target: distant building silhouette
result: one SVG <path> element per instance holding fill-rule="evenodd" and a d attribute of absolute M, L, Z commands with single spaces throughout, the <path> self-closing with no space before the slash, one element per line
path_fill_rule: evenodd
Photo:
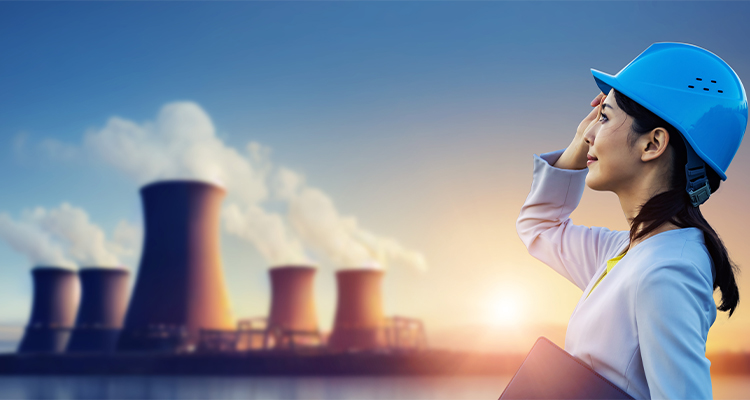
<path fill-rule="evenodd" d="M 80 297 L 80 284 L 76 271 L 65 268 L 50 266 L 40 266 L 32 269 L 34 295 L 31 315 L 23 337 L 18 348 L 18 353 L 59 353 L 65 350 L 73 328 Z"/>
<path fill-rule="evenodd" d="M 177 351 L 194 348 L 199 340 L 201 329 L 220 330 L 233 330 L 234 325 L 220 257 L 219 236 L 219 215 L 221 203 L 225 193 L 223 189 L 209 183 L 197 181 L 161 181 L 146 186 L 141 189 L 145 221 L 145 242 L 133 295 L 126 315 L 125 324 L 118 342 L 118 350 L 154 350 Z"/>
<path fill-rule="evenodd" d="M 90 267 L 78 270 L 82 288 L 82 297 L 76 320 L 76 325 L 67 347 L 67 352 L 110 352 L 115 350 L 118 338 L 122 327 L 129 294 L 129 271 L 119 268 Z"/>
<path fill-rule="evenodd" d="M 328 342 L 328 348 L 333 351 L 347 351 L 370 350 L 386 347 L 385 327 L 386 323 L 383 310 L 382 287 L 383 271 L 370 269 L 347 269 L 336 272 L 338 294 L 336 311 L 333 329 Z"/>
<path fill-rule="evenodd" d="M 267 325 L 266 348 L 272 340 L 274 348 L 292 349 L 301 345 L 322 345 L 318 326 L 314 295 L 314 278 L 316 269 L 308 266 L 280 266 L 269 269 L 272 296 Z"/>

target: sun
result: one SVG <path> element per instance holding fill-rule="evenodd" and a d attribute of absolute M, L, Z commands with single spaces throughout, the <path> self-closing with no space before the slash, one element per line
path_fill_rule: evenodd
<path fill-rule="evenodd" d="M 494 297 L 490 302 L 489 314 L 490 320 L 493 325 L 510 327 L 517 326 L 523 322 L 522 303 L 520 297 L 514 293 L 505 293 Z"/>

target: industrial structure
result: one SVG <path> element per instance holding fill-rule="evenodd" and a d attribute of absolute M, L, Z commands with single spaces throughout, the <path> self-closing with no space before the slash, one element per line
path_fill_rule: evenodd
<path fill-rule="evenodd" d="M 237 331 L 215 330 L 202 330 L 198 350 L 202 352 L 223 352 L 260 350 L 291 351 L 299 351 L 306 348 L 320 349 L 325 344 L 318 326 L 314 295 L 314 278 L 316 269 L 309 266 L 292 265 L 269 268 L 271 287 L 271 302 L 269 316 L 242 320 L 238 322 Z"/>
<path fill-rule="evenodd" d="M 428 346 L 423 322 L 419 319 L 395 316 L 386 319 L 385 334 L 388 349 L 395 351 L 406 351 L 425 350 Z"/>
<path fill-rule="evenodd" d="M 76 271 L 66 268 L 50 266 L 39 266 L 32 270 L 34 294 L 31 315 L 18 349 L 18 353 L 59 353 L 65 350 L 73 328 L 80 297 L 80 285 Z"/>
<path fill-rule="evenodd" d="M 122 268 L 90 267 L 78 271 L 57 267 L 38 267 L 33 270 L 34 296 L 32 313 L 18 353 L 111 353 L 115 352 L 222 353 L 266 354 L 272 357 L 295 357 L 302 353 L 313 356 L 343 356 L 354 353 L 403 353 L 427 349 L 427 341 L 421 320 L 402 317 L 385 317 L 383 307 L 382 284 L 384 271 L 376 269 L 355 268 L 340 270 L 336 273 L 337 301 L 333 327 L 327 337 L 319 329 L 314 289 L 316 268 L 304 265 L 283 265 L 270 268 L 271 300 L 268 315 L 235 322 L 232 315 L 221 262 L 219 242 L 220 208 L 226 191 L 210 183 L 188 180 L 159 181 L 145 186 L 140 191 L 144 213 L 145 237 L 138 273 L 133 292 L 129 297 L 130 272 Z"/>
<path fill-rule="evenodd" d="M 318 325 L 314 297 L 314 282 L 315 268 L 307 266 L 279 266 L 269 270 L 271 285 L 271 302 L 264 348 L 293 349 L 300 346 L 319 346 L 323 345 Z"/>
<path fill-rule="evenodd" d="M 383 271 L 371 269 L 346 269 L 336 272 L 337 284 L 337 305 L 333 329 L 328 341 L 328 348 L 333 351 L 357 351 L 382 349 L 387 347 L 386 334 L 386 321 L 383 310 L 382 289 L 382 283 Z"/>
<path fill-rule="evenodd" d="M 118 338 L 122 327 L 129 294 L 129 271 L 121 268 L 91 267 L 79 270 L 78 275 L 80 279 L 82 290 L 82 296 L 77 315 L 75 327 L 67 347 L 67 352 L 111 352 L 115 350 Z"/>
<path fill-rule="evenodd" d="M 177 180 L 156 182 L 141 188 L 145 224 L 144 246 L 135 287 L 126 316 L 124 327 L 118 342 L 118 349 L 125 351 L 133 350 L 140 351 L 153 350 L 178 351 L 194 349 L 199 341 L 201 330 L 232 330 L 234 325 L 220 257 L 219 236 L 219 211 L 225 192 L 222 188 L 202 181 Z"/>

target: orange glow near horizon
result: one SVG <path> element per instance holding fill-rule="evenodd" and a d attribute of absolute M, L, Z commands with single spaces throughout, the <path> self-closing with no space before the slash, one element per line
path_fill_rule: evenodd
<path fill-rule="evenodd" d="M 499 327 L 517 327 L 524 323 L 524 312 L 522 302 L 520 298 L 520 291 L 511 289 L 507 290 L 499 291 L 497 296 L 488 302 L 488 324 Z"/>

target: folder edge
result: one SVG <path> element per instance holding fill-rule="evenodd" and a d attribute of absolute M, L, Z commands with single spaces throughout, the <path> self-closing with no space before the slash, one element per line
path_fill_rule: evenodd
<path fill-rule="evenodd" d="M 591 372 L 596 376 L 630 399 L 634 399 L 631 395 L 598 373 L 592 368 L 581 360 L 567 352 L 545 337 L 541 336 L 536 341 L 511 379 L 508 383 L 498 399 L 501 400 L 503 396 L 514 380 L 521 369 L 521 368 L 540 341 L 544 341 L 550 344 L 554 348 L 562 352 L 566 356 L 573 359 L 576 362 Z"/>

